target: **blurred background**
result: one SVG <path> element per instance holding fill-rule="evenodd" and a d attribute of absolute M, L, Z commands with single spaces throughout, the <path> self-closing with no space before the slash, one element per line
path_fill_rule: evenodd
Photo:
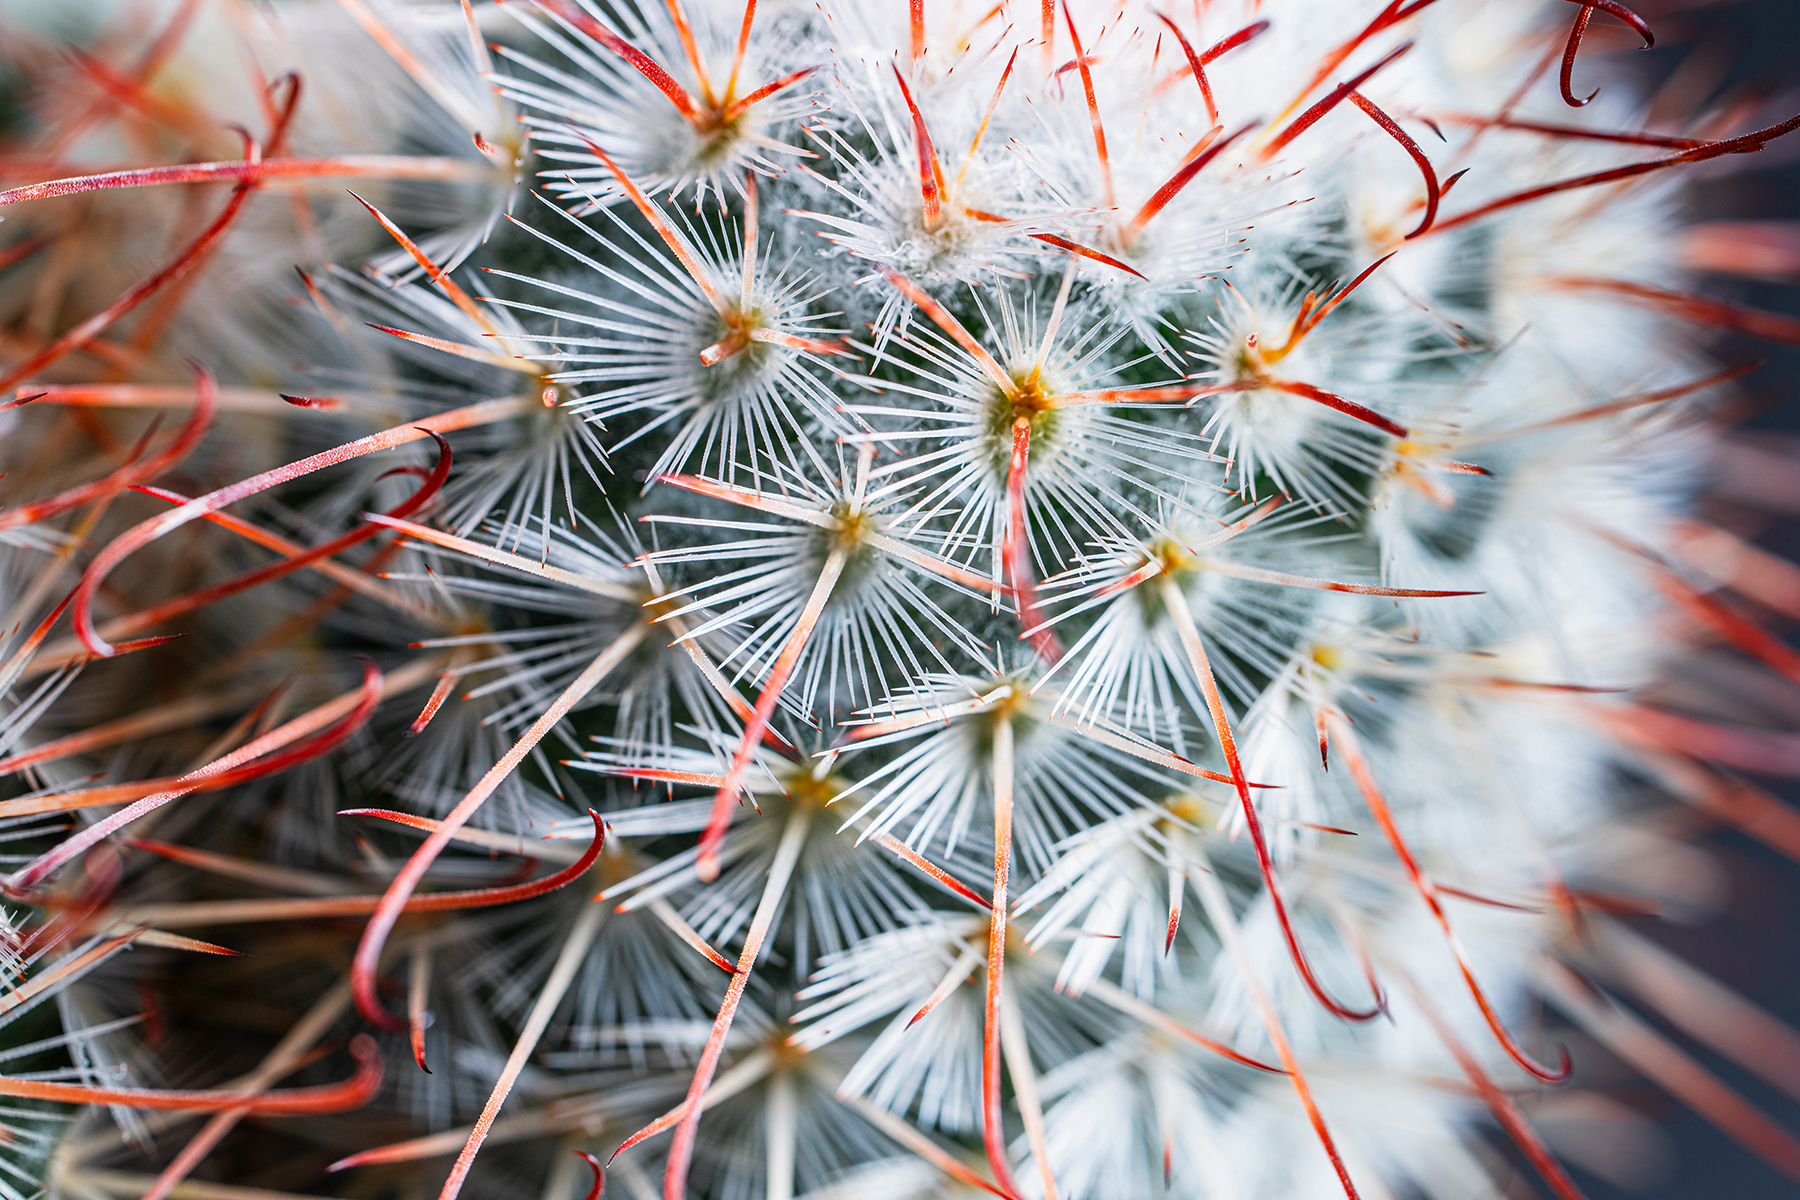
<path fill-rule="evenodd" d="M 1742 833 L 1721 828 L 1690 810 L 1674 816 L 1692 823 L 1694 839 L 1711 849 L 1726 881 L 1719 910 L 1692 924 L 1664 918 L 1633 918 L 1637 930 L 1764 1008 L 1792 1028 L 1800 1029 L 1800 864 Z M 1610 1181 L 1566 1158 L 1591 1200 L 1693 1200 L 1701 1197 L 1765 1200 L 1800 1196 L 1799 1185 L 1592 1043 L 1578 1044 L 1576 1082 L 1651 1119 L 1658 1131 L 1638 1140 L 1621 1177 Z M 1632 5 L 1654 28 L 1659 42 L 1653 50 L 1614 56 L 1618 66 L 1642 73 L 1647 88 L 1711 87 L 1718 93 L 1746 88 L 1766 95 L 1783 114 L 1800 111 L 1800 1 L 1780 0 L 1728 3 L 1652 0 Z M 1767 365 L 1744 381 L 1746 418 L 1726 449 L 1707 515 L 1793 562 L 1800 556 L 1800 346 L 1728 333 L 1715 348 L 1724 364 L 1763 359 Z M 1703 275 L 1701 291 L 1735 303 L 1800 319 L 1800 139 L 1791 138 L 1689 186 L 1696 222 L 1766 222 L 1760 277 Z M 1635 1013 L 1686 1050 L 1750 1104 L 1788 1131 L 1800 1130 L 1800 1077 L 1780 1090 L 1706 1049 L 1648 1010 Z M 1800 689 L 1784 684 L 1768 693 L 1768 726 L 1793 730 L 1800 715 Z M 1793 807 L 1800 808 L 1800 781 L 1757 780 Z M 1773 453 L 1791 465 L 1755 475 L 1741 467 L 1768 463 Z M 1704 266 L 1706 250 L 1704 241 L 1691 246 L 1690 262 Z M 1514 1195 L 1531 1195 L 1530 1172 L 1523 1172 Z M 1757 509 L 1740 503 L 1748 486 L 1757 490 Z M 1793 628 L 1779 631 L 1794 645 Z"/>

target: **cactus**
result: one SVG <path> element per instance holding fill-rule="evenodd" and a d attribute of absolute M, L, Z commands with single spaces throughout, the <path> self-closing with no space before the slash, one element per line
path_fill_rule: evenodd
<path fill-rule="evenodd" d="M 26 184 L 0 196 L 25 232 L 7 242 L 0 745 L 9 927 L 0 1023 L 13 1023 L 5 1161 L 4 1196 L 353 1194 L 734 1197 L 1472 1196 L 1496 1168 L 1468 1137 L 1491 1125 L 1561 1198 L 1581 1194 L 1518 1098 L 1572 1073 L 1543 1003 L 1794 1173 L 1800 1142 L 1725 1111 L 1586 979 L 1693 990 L 1617 913 L 1681 900 L 1683 883 L 1632 866 L 1685 851 L 1636 813 L 1628 779 L 1733 818 L 1780 846 L 1790 817 L 1736 775 L 1792 768 L 1791 737 L 1733 724 L 1729 692 L 1672 708 L 1655 690 L 1692 646 L 1723 642 L 1756 669 L 1800 681 L 1795 658 L 1750 612 L 1796 612 L 1794 569 L 1691 515 L 1742 366 L 1708 357 L 1717 328 L 1800 342 L 1792 322 L 1694 293 L 1681 205 L 1691 167 L 1728 167 L 1800 127 L 1744 99 L 1677 122 L 1643 112 L 1634 83 L 1596 52 L 1653 32 L 1622 4 L 1473 0 L 975 4 L 938 0 L 510 0 L 502 5 L 338 3 L 152 5 L 61 65 L 17 52 L 29 108 L 7 131 Z M 1737 999 L 1724 1054 L 1774 1063 L 1795 1038 Z"/>

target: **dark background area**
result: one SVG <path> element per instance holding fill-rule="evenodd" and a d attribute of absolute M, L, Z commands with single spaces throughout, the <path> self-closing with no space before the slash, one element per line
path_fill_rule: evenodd
<path fill-rule="evenodd" d="M 1731 885 L 1722 912 L 1693 925 L 1651 918 L 1631 920 L 1636 929 L 1800 1030 L 1800 865 L 1742 833 L 1701 825 L 1700 839 L 1723 865 Z M 1729 1135 L 1577 1036 L 1578 1070 L 1574 1084 L 1587 1086 L 1660 1122 L 1672 1153 L 1642 1190 L 1622 1189 L 1570 1165 L 1591 1200 L 1773 1200 L 1800 1197 L 1800 1184 L 1762 1161 Z M 1659 35 L 1656 49 L 1614 59 L 1656 85 L 1696 54 L 1714 54 L 1733 64 L 1721 90 L 1761 87 L 1778 119 L 1800 111 L 1800 0 L 1756 0 L 1750 4 L 1664 0 L 1633 5 Z M 1800 221 L 1800 133 L 1736 164 L 1731 172 L 1697 180 L 1689 191 L 1695 220 Z M 1763 359 L 1767 365 L 1743 383 L 1749 413 L 1739 437 L 1787 439 L 1796 477 L 1800 470 L 1800 346 L 1734 335 L 1719 337 L 1714 350 L 1724 364 Z M 1800 1131 L 1800 1103 L 1691 1040 L 1640 1007 L 1636 1011 L 1772 1120 L 1791 1132 Z M 1703 276 L 1700 290 L 1733 302 L 1800 318 L 1800 272 L 1781 279 L 1755 280 Z M 1792 561 L 1800 561 L 1800 507 L 1771 522 L 1755 541 Z M 1792 806 L 1800 806 L 1800 785 L 1791 780 L 1756 780 Z M 1770 719 L 1770 727 L 1793 729 L 1792 711 Z M 1778 630 L 1794 644 L 1793 629 Z"/>

